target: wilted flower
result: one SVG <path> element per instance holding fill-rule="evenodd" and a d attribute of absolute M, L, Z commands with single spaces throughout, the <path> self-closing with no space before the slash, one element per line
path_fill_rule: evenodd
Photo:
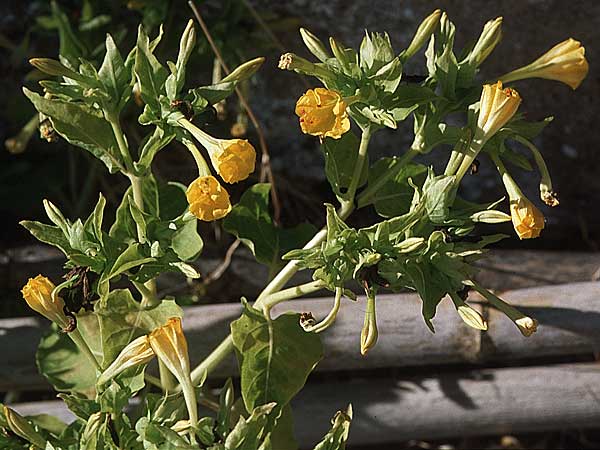
<path fill-rule="evenodd" d="M 339 138 L 350 129 L 350 123 L 346 109 L 347 105 L 337 92 L 323 88 L 310 89 L 303 95 L 299 99 L 296 104 L 295 112 L 300 118 L 300 124 L 302 131 L 306 134 L 322 137 L 330 137 L 335 139 Z"/>
<path fill-rule="evenodd" d="M 521 102 L 521 98 L 516 90 L 509 88 L 503 88 L 502 82 L 500 80 L 495 84 L 488 84 L 484 85 L 480 101 L 480 108 L 477 125 L 476 137 L 481 139 L 484 142 L 490 138 L 511 119 L 516 112 Z"/>
<path fill-rule="evenodd" d="M 533 205 L 534 204 L 525 197 L 523 196 L 517 199 L 511 200 L 510 207 L 512 221 L 515 230 L 520 239 L 526 239 L 538 237 L 544 227 L 544 217 L 540 210 Z"/>
<path fill-rule="evenodd" d="M 34 279 L 30 278 L 27 283 L 22 289 L 22 294 L 29 307 L 64 329 L 68 327 L 70 323 L 64 312 L 65 305 L 63 299 L 57 296 L 51 296 L 55 286 L 48 278 L 38 274 Z"/>
<path fill-rule="evenodd" d="M 202 176 L 193 181 L 188 188 L 186 194 L 189 205 L 189 210 L 199 219 L 205 221 L 214 221 L 223 218 L 230 212 L 232 208 L 228 192 L 224 189 L 215 177 L 210 176 Z"/>
<path fill-rule="evenodd" d="M 534 319 L 527 316 L 522 317 L 522 318 L 515 320 L 515 323 L 518 327 L 522 334 L 526 337 L 530 336 L 537 331 L 538 322 Z"/>
<path fill-rule="evenodd" d="M 169 319 L 165 325 L 154 330 L 148 335 L 148 341 L 151 348 L 157 356 L 164 364 L 175 376 L 182 385 L 190 376 L 190 367 L 187 342 L 183 332 L 180 318 L 175 317 Z"/>
<path fill-rule="evenodd" d="M 589 68 L 588 63 L 585 57 L 585 49 L 579 41 L 570 38 L 556 45 L 536 60 L 528 65 L 513 71 L 501 77 L 502 80 L 506 82 L 529 78 L 541 78 L 559 81 L 569 85 L 572 89 L 576 89 L 587 75 Z"/>
<path fill-rule="evenodd" d="M 127 369 L 138 365 L 147 363 L 155 356 L 154 352 L 150 346 L 147 336 L 140 336 L 127 345 L 120 353 L 114 361 L 104 371 L 98 380 L 98 384 L 102 384 L 105 383 Z"/>

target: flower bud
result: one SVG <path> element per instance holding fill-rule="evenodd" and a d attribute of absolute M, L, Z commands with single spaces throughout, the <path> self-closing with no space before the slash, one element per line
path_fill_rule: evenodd
<path fill-rule="evenodd" d="M 265 58 L 264 57 L 260 57 L 246 62 L 242 64 L 232 71 L 231 73 L 221 80 L 221 83 L 230 82 L 240 82 L 245 80 L 251 77 L 261 66 L 264 62 Z"/>
<path fill-rule="evenodd" d="M 513 71 L 501 77 L 501 80 L 505 82 L 529 78 L 541 78 L 559 81 L 569 85 L 572 89 L 576 89 L 587 75 L 589 68 L 588 62 L 585 57 L 585 49 L 579 41 L 570 38 L 556 45 L 536 60 L 528 65 Z"/>
<path fill-rule="evenodd" d="M 480 313 L 465 303 L 461 304 L 457 309 L 459 315 L 465 324 L 475 329 L 486 331 L 488 327 L 486 320 L 482 317 Z"/>
<path fill-rule="evenodd" d="M 482 32 L 478 40 L 473 49 L 469 54 L 467 59 L 469 64 L 475 67 L 480 66 L 483 62 L 491 53 L 500 41 L 502 36 L 501 26 L 503 18 L 499 17 L 489 21 L 485 24 Z"/>
<path fill-rule="evenodd" d="M 132 367 L 139 365 L 148 363 L 155 355 L 149 344 L 147 336 L 141 336 L 129 343 L 120 353 L 117 357 L 101 375 L 98 380 L 98 384 L 101 385 L 107 382 L 122 372 Z"/>
<path fill-rule="evenodd" d="M 480 100 L 480 108 L 477 125 L 476 139 L 479 139 L 485 142 L 490 138 L 511 119 L 516 112 L 521 102 L 521 98 L 516 90 L 509 88 L 503 88 L 501 80 L 492 85 L 488 84 L 484 85 Z"/>
<path fill-rule="evenodd" d="M 218 220 L 226 216 L 232 209 L 229 196 L 226 190 L 223 188 L 215 177 L 210 176 L 202 176 L 193 181 L 188 188 L 186 194 L 189 205 L 189 210 L 199 219 L 205 221 L 213 221 Z"/>
<path fill-rule="evenodd" d="M 11 408 L 4 406 L 3 411 L 7 423 L 12 432 L 41 449 L 46 448 L 46 439 L 38 433 L 30 422 Z"/>
<path fill-rule="evenodd" d="M 301 37 L 304 43 L 310 52 L 317 58 L 322 62 L 326 62 L 331 57 L 323 43 L 313 34 L 309 31 L 304 28 L 300 28 Z"/>
<path fill-rule="evenodd" d="M 412 57 L 429 39 L 434 32 L 439 23 L 442 13 L 441 9 L 437 9 L 427 17 L 423 21 L 419 26 L 409 46 L 401 55 L 401 59 L 403 62 Z"/>
<path fill-rule="evenodd" d="M 525 197 L 523 196 L 517 199 L 511 199 L 510 206 L 511 216 L 514 228 L 520 239 L 526 239 L 538 237 L 544 227 L 544 217 L 540 210 L 533 205 L 534 204 Z"/>
<path fill-rule="evenodd" d="M 58 61 L 52 59 L 46 58 L 34 58 L 29 60 L 30 64 L 37 68 L 39 70 L 49 75 L 54 76 L 63 76 L 75 80 L 82 81 L 86 80 L 78 73 L 68 68 Z"/>
<path fill-rule="evenodd" d="M 347 106 L 345 102 L 337 92 L 323 88 L 316 88 L 310 89 L 303 95 L 299 99 L 296 104 L 295 112 L 300 118 L 300 125 L 303 132 L 314 136 L 318 136 L 322 138 L 327 137 L 338 139 L 351 128 L 346 108 Z"/>
<path fill-rule="evenodd" d="M 367 308 L 365 314 L 363 327 L 361 332 L 360 349 L 361 355 L 366 355 L 369 350 L 376 345 L 378 337 L 378 333 L 375 306 L 375 298 L 374 293 L 370 292 L 367 298 Z"/>
<path fill-rule="evenodd" d="M 471 220 L 475 222 L 490 223 L 501 223 L 506 222 L 511 220 L 511 216 L 501 211 L 495 210 L 485 210 L 472 214 L 470 217 Z"/>
<path fill-rule="evenodd" d="M 47 278 L 41 275 L 39 275 L 34 278 L 30 278 L 27 283 L 22 289 L 22 294 L 29 307 L 64 329 L 68 328 L 70 321 L 66 316 L 64 312 L 65 305 L 63 299 L 57 296 L 51 295 L 56 286 Z"/>

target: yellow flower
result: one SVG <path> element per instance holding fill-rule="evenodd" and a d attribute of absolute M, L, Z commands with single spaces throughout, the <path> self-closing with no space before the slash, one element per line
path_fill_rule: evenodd
<path fill-rule="evenodd" d="M 111 364 L 108 368 L 106 368 L 98 380 L 98 384 L 104 384 L 125 370 L 138 365 L 147 363 L 155 356 L 154 352 L 150 346 L 147 336 L 141 336 L 134 340 L 125 347 Z"/>
<path fill-rule="evenodd" d="M 255 167 L 256 153 L 254 148 L 247 140 L 239 139 L 234 139 L 230 140 L 218 140 L 218 150 L 214 151 L 209 151 L 213 165 L 224 181 L 228 183 L 234 183 L 244 180 L 254 171 Z"/>
<path fill-rule="evenodd" d="M 570 38 L 556 45 L 540 57 L 530 64 L 507 74 L 502 77 L 502 81 L 511 81 L 528 78 L 541 78 L 559 81 L 569 85 L 572 89 L 576 89 L 587 75 L 589 68 L 588 63 L 585 57 L 585 49 L 579 41 Z"/>
<path fill-rule="evenodd" d="M 53 299 L 52 293 L 55 286 L 49 279 L 41 275 L 39 275 L 34 278 L 30 278 L 27 283 L 22 289 L 22 294 L 29 307 L 58 325 L 62 328 L 67 328 L 70 322 L 64 312 L 64 300 L 56 295 Z"/>
<path fill-rule="evenodd" d="M 512 222 L 515 230 L 520 239 L 526 239 L 538 237 L 544 227 L 544 217 L 540 210 L 535 207 L 532 202 L 525 197 L 521 197 L 511 201 L 510 206 Z"/>
<path fill-rule="evenodd" d="M 202 176 L 193 181 L 188 188 L 186 194 L 189 205 L 189 210 L 199 219 L 205 221 L 212 221 L 220 219 L 224 217 L 230 212 L 232 207 L 230 201 L 228 192 L 223 188 L 215 177 L 210 176 Z"/>
<path fill-rule="evenodd" d="M 490 138 L 511 119 L 516 112 L 521 102 L 521 98 L 516 90 L 509 88 L 503 88 L 501 80 L 492 85 L 484 85 L 480 101 L 480 108 L 477 126 L 478 128 L 476 136 L 485 142 Z"/>
<path fill-rule="evenodd" d="M 165 325 L 154 330 L 148 335 L 148 341 L 151 348 L 157 356 L 182 385 L 190 378 L 190 367 L 187 342 L 183 332 L 180 318 L 175 317 L 169 319 Z"/>
<path fill-rule="evenodd" d="M 335 139 L 339 138 L 350 129 L 350 123 L 346 109 L 347 105 L 338 93 L 324 88 L 310 89 L 303 95 L 299 99 L 296 104 L 295 112 L 300 118 L 300 124 L 302 131 L 306 134 L 322 137 L 330 137 Z"/>

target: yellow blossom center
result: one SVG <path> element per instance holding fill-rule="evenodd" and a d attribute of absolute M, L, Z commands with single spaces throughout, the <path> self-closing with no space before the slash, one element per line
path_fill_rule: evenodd
<path fill-rule="evenodd" d="M 314 90 L 310 89 L 303 95 L 299 99 L 296 104 L 295 112 L 300 118 L 300 124 L 302 131 L 306 134 L 322 137 L 330 137 L 335 139 L 339 138 L 350 129 L 350 123 L 346 109 L 347 105 L 338 93 L 324 88 L 315 88 Z"/>

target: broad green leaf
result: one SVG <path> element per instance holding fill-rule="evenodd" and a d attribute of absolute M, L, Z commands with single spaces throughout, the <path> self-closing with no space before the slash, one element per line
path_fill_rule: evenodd
<path fill-rule="evenodd" d="M 343 135 L 340 139 L 325 138 L 322 143 L 321 147 L 325 157 L 325 172 L 328 180 L 334 192 L 337 196 L 341 197 L 346 193 L 351 181 L 358 156 L 359 140 L 353 132 L 349 131 Z M 362 186 L 366 181 L 366 177 L 368 168 L 368 164 L 364 164 L 358 187 Z"/>
<path fill-rule="evenodd" d="M 148 36 L 141 25 L 138 30 L 138 34 L 135 58 L 134 71 L 140 89 L 140 93 L 143 100 L 150 108 L 156 116 L 160 116 L 160 110 L 159 97 L 164 91 L 164 83 L 167 77 L 167 72 L 154 55 L 150 48 L 150 44 Z"/>
<path fill-rule="evenodd" d="M 410 178 L 415 185 L 422 185 L 427 172 L 427 168 L 419 164 L 408 163 L 392 177 L 388 178 L 376 191 L 372 199 L 377 213 L 383 217 L 393 217 L 403 215 L 409 211 L 414 193 L 414 189 L 409 183 Z M 373 165 L 369 172 L 369 186 L 375 185 L 390 171 L 396 171 L 396 165 L 402 160 L 395 158 L 382 158 Z"/>
<path fill-rule="evenodd" d="M 49 225 L 34 221 L 21 221 L 20 224 L 25 228 L 39 241 L 57 247 L 67 256 L 73 252 L 73 250 L 70 246 L 68 240 L 63 233 L 58 227 Z"/>
<path fill-rule="evenodd" d="M 223 225 L 226 231 L 235 235 L 251 250 L 260 263 L 271 266 L 279 262 L 281 254 L 289 250 L 303 245 L 314 233 L 314 227 L 302 224 L 290 230 L 283 230 L 275 225 L 269 213 L 269 206 L 270 184 L 262 183 L 250 187 L 242 196 L 238 204 L 234 206 L 232 210 L 224 220 Z"/>
<path fill-rule="evenodd" d="M 102 64 L 98 72 L 99 78 L 111 98 L 112 102 L 117 113 L 127 100 L 131 91 L 130 85 L 131 75 L 125 66 L 122 56 L 117 48 L 111 35 L 107 33 L 106 40 L 106 53 Z"/>
<path fill-rule="evenodd" d="M 260 312 L 246 305 L 242 317 L 231 324 L 232 336 L 240 364 L 242 394 L 247 410 L 251 410 L 257 406 L 276 401 L 279 408 L 283 408 L 304 385 L 308 376 L 322 357 L 323 351 L 320 338 L 317 334 L 305 332 L 300 325 L 298 314 L 285 314 L 269 322 Z"/>
<path fill-rule="evenodd" d="M 110 268 L 103 275 L 104 280 L 109 280 L 127 271 L 143 264 L 155 261 L 155 258 L 145 256 L 142 245 L 138 243 L 131 243 L 118 257 Z"/>
<path fill-rule="evenodd" d="M 134 163 L 135 168 L 138 173 L 143 174 L 148 171 L 156 154 L 170 143 L 175 136 L 175 133 L 171 131 L 166 132 L 163 128 L 156 126 L 154 133 L 147 136 L 141 146 L 139 160 Z"/>
<path fill-rule="evenodd" d="M 269 419 L 269 415 L 272 414 L 276 405 L 274 402 L 255 407 L 248 418 L 240 417 L 238 421 L 225 440 L 224 447 L 225 450 L 257 450 L 265 439 L 269 439 L 268 432 L 265 428 Z"/>
<path fill-rule="evenodd" d="M 124 167 L 121 161 L 117 142 L 109 123 L 86 106 L 54 99 L 47 99 L 25 88 L 24 92 L 38 111 L 50 117 L 54 129 L 69 142 L 88 151 L 103 162 L 112 174 Z"/>
<path fill-rule="evenodd" d="M 72 394 L 60 393 L 58 396 L 75 416 L 87 422 L 89 416 L 101 410 L 97 402 L 86 397 L 80 394 Z"/>
<path fill-rule="evenodd" d="M 449 212 L 449 208 L 454 199 L 455 191 L 454 187 L 455 177 L 443 175 L 435 176 L 431 170 L 429 175 L 423 186 L 423 191 L 425 207 L 430 220 L 434 223 L 443 223 L 448 216 Z"/>
<path fill-rule="evenodd" d="M 51 331 L 42 338 L 36 354 L 36 362 L 39 370 L 56 390 L 83 394 L 89 397 L 93 395 L 96 379 L 98 375 L 94 366 L 66 334 L 59 332 L 54 325 Z M 98 330 L 98 321 L 96 316 L 92 314 L 78 314 L 77 319 L 77 328 L 80 332 L 96 357 L 101 358 L 100 336 Z"/>
<path fill-rule="evenodd" d="M 294 425 L 292 409 L 289 403 L 281 410 L 281 412 L 275 423 L 275 425 L 271 433 L 271 444 L 274 449 L 281 450 L 297 450 L 299 446 L 295 438 L 294 431 Z"/>

